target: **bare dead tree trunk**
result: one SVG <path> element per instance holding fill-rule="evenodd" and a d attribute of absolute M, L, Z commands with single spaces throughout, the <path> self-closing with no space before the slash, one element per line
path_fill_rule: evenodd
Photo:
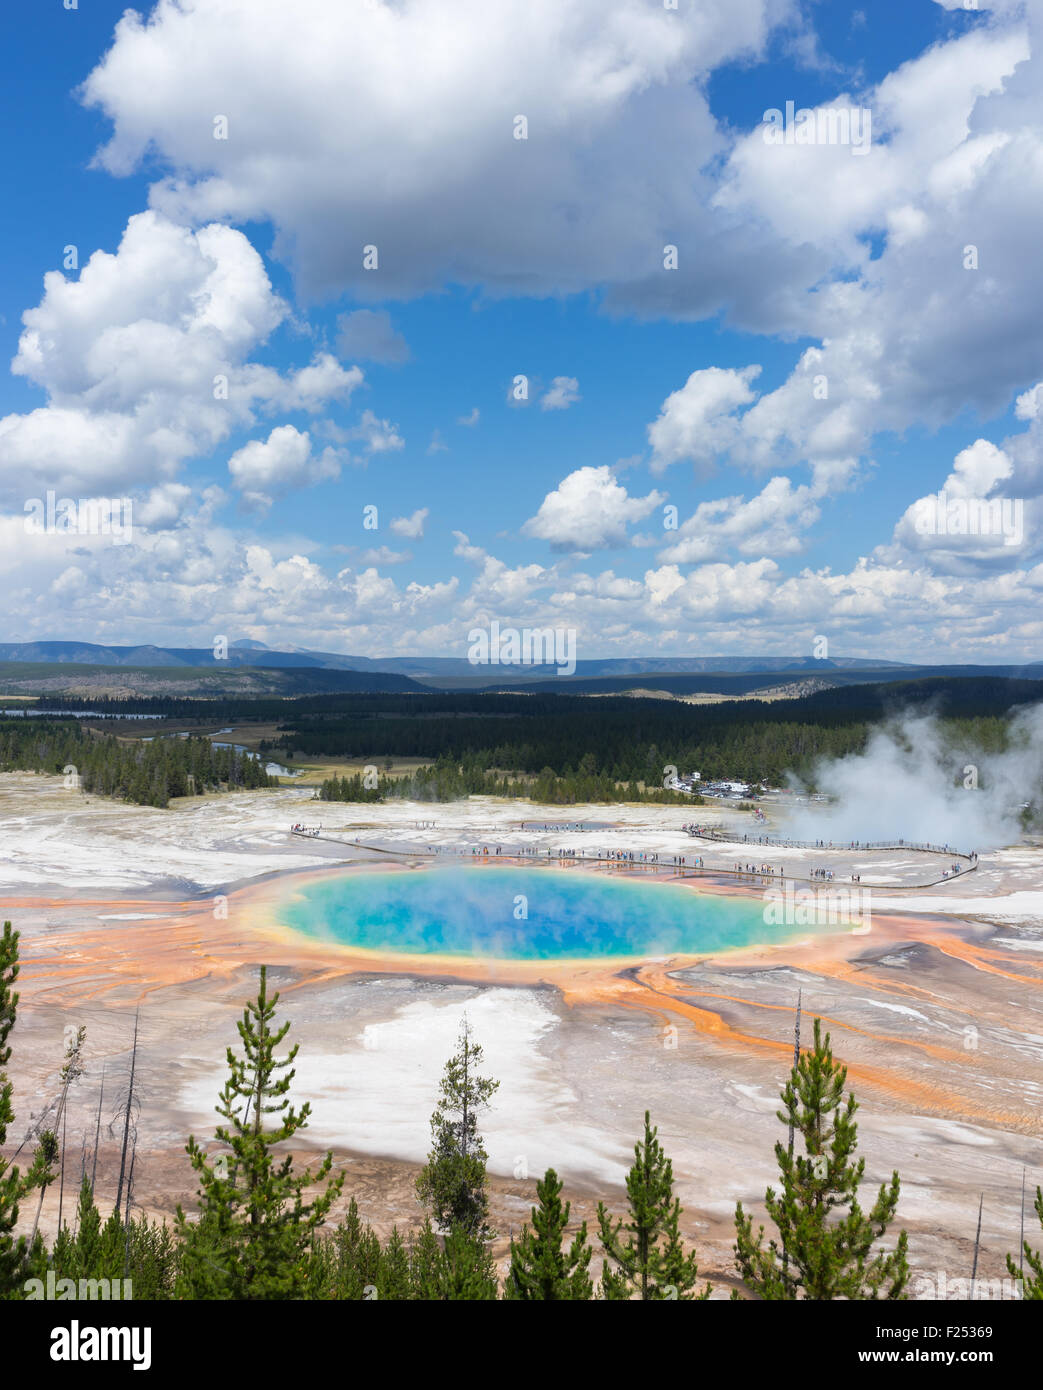
<path fill-rule="evenodd" d="M 35 1244 L 47 1183 L 43 1181 L 40 1185 L 39 1197 L 32 1230 L 28 1246 L 28 1251 L 31 1252 Z"/>
<path fill-rule="evenodd" d="M 970 1290 L 970 1300 L 974 1300 L 975 1292 L 976 1274 L 979 1254 L 983 1201 L 983 1192 L 980 1196 L 978 1218 L 973 1260 Z"/>
<path fill-rule="evenodd" d="M 91 1186 L 92 1198 L 95 1190 L 99 1144 L 100 1140 L 100 1127 L 104 1092 L 105 1072 L 106 1065 L 103 1061 L 101 1083 L 96 1121 L 96 1127 L 92 1167 Z"/>
<path fill-rule="evenodd" d="M 86 1167 L 88 1152 L 87 1132 L 85 1130 L 81 1138 L 81 1174 L 78 1192 L 82 1190 L 83 1183 L 86 1176 Z M 75 1240 L 77 1235 L 80 1211 L 79 1201 L 77 1201 L 74 1216 L 72 1235 Z"/>
<path fill-rule="evenodd" d="M 63 1212 L 64 1190 L 64 1180 L 67 1134 L 67 1107 L 63 1110 L 62 1125 L 62 1140 L 60 1166 L 59 1197 L 58 1232 L 61 1233 Z"/>
<path fill-rule="evenodd" d="M 124 1220 L 125 1230 L 124 1257 L 124 1271 L 123 1276 L 125 1281 L 129 1276 L 130 1224 L 131 1200 L 136 1154 L 136 1142 L 137 1136 L 135 1132 L 129 1175 L 128 1174 L 126 1208 Z"/>
<path fill-rule="evenodd" d="M 126 1169 L 128 1144 L 130 1135 L 133 1100 L 140 1007 L 136 1011 L 129 1082 L 125 1110 L 125 1119 L 121 1155 L 121 1163 L 115 1207 L 118 1212 L 121 1206 Z"/>
<path fill-rule="evenodd" d="M 80 1060 L 86 1033 L 85 1027 L 81 1026 L 77 1029 L 75 1041 L 69 1043 L 60 1073 L 62 1088 L 55 1112 L 54 1130 L 40 1131 L 41 1143 L 47 1146 L 47 1172 L 53 1162 L 59 1161 L 63 1185 L 64 1171 L 66 1102 L 70 1086 L 82 1075 L 83 1069 Z M 31 1251 L 37 1235 L 43 1202 L 47 1188 L 53 1180 L 53 1174 L 50 1180 L 41 1180 L 39 1198 L 29 1245 Z M 59 1149 L 58 1128 L 61 1127 L 63 1136 Z M 59 1232 L 61 1217 L 61 1200 L 60 1196 L 59 1219 Z"/>

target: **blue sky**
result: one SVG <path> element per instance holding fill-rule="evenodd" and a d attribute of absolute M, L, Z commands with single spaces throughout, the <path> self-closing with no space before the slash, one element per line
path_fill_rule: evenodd
<path fill-rule="evenodd" d="M 120 24 L 123 5 L 94 0 L 71 12 L 56 4 L 5 16 L 4 268 L 0 292 L 0 482 L 7 608 L 2 638 L 209 643 L 216 634 L 348 652 L 462 654 L 475 623 L 575 627 L 580 655 L 804 653 L 825 633 L 835 654 L 964 661 L 1038 659 L 1041 320 L 1040 219 L 1043 154 L 1040 0 L 970 10 L 929 0 L 857 6 L 738 0 L 726 16 L 706 0 L 683 0 L 675 13 L 648 0 L 488 6 L 469 0 L 393 4 L 304 0 L 289 18 L 276 0 L 172 0 Z M 761 115 L 784 105 L 869 111 L 871 145 L 770 148 Z M 27 531 L 26 507 L 46 494 L 130 500 L 132 537 Z M 925 537 L 915 523 L 917 501 L 942 491 L 965 502 L 1016 501 L 1023 521 L 1016 538 L 981 530 Z M 229 404 L 215 405 L 211 385 L 219 368 L 231 377 Z M 507 399 L 516 375 L 529 377 L 528 403 Z M 380 267 L 362 270 L 362 246 L 376 242 Z M 678 246 L 679 269 L 663 268 L 664 245 Z M 363 530 L 363 506 L 376 506 L 379 529 Z M 527 141 L 512 138 L 517 112 L 530 122 Z M 66 246 L 77 247 L 78 268 L 61 271 Z"/>

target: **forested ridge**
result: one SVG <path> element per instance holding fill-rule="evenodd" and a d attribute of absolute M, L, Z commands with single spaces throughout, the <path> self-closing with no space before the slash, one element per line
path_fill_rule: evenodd
<path fill-rule="evenodd" d="M 903 683 L 882 687 L 850 687 L 797 700 L 726 702 L 704 705 L 629 697 L 489 696 L 383 697 L 319 710 L 310 702 L 299 702 L 272 745 L 296 756 L 447 758 L 476 769 L 537 775 L 548 769 L 567 780 L 584 767 L 615 782 L 661 786 L 665 767 L 701 772 L 704 780 L 730 778 L 781 785 L 787 772 L 807 773 L 818 759 L 863 751 L 871 726 L 899 711 L 938 713 L 954 740 L 978 739 L 985 749 L 1005 746 L 1011 706 L 1043 695 L 1040 682 L 979 680 Z"/>
<path fill-rule="evenodd" d="M 319 792 L 327 800 L 374 801 L 392 796 L 439 802 L 475 794 L 533 798 L 547 804 L 679 799 L 663 787 L 671 773 L 700 773 L 704 781 L 728 779 L 779 786 L 793 773 L 813 789 L 816 764 L 863 751 L 873 728 L 893 715 L 938 715 L 943 737 L 952 747 L 996 752 L 1009 746 L 1012 711 L 1041 697 L 1043 682 L 993 677 L 926 679 L 844 687 L 797 699 L 696 704 L 652 698 L 483 693 L 318 695 L 289 700 L 259 699 L 178 700 L 162 698 L 63 702 L 89 727 L 90 714 L 138 714 L 199 724 L 259 722 L 276 727 L 276 734 L 260 742 L 260 750 L 287 760 L 336 759 L 380 765 L 396 758 L 424 764 L 407 776 L 333 775 Z M 77 736 L 73 718 L 51 720 L 41 739 L 42 718 L 0 721 L 13 730 L 5 765 L 60 771 L 66 762 L 77 766 L 88 789 L 158 805 L 189 790 L 189 772 L 198 791 L 224 785 L 248 787 L 270 785 L 261 768 L 197 738 L 172 751 L 170 738 L 150 744 L 114 740 L 97 720 L 94 734 Z M 66 756 L 53 751 L 71 740 Z"/>
<path fill-rule="evenodd" d="M 677 701 L 620 695 L 592 696 L 570 693 L 569 684 L 521 694 L 468 691 L 441 693 L 329 693 L 289 697 L 232 695 L 215 697 L 51 695 L 39 697 L 42 708 L 114 715 L 129 713 L 196 722 L 273 722 L 294 726 L 301 720 L 375 717 L 488 715 L 515 716 L 526 710 L 547 712 L 557 704 L 587 711 L 595 719 L 598 706 L 637 707 L 659 711 L 672 710 L 681 717 L 710 710 L 770 711 L 776 720 L 805 716 L 821 723 L 834 716 L 872 721 L 901 707 L 929 707 L 942 716 L 1000 716 L 1015 705 L 1043 700 L 1043 680 L 990 676 L 955 677 L 943 676 L 859 684 L 826 690 L 801 698 L 775 700 L 771 703 L 731 700 L 715 706 L 689 706 Z"/>

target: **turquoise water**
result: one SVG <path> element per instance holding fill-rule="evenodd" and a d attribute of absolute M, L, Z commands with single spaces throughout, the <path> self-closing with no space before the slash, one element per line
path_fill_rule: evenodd
<path fill-rule="evenodd" d="M 278 910 L 282 924 L 339 944 L 376 951 L 529 960 L 581 959 L 699 954 L 781 939 L 786 930 L 765 925 L 761 899 L 698 893 L 677 885 L 612 879 L 569 870 L 474 866 L 413 871 L 349 873 L 311 883 Z"/>

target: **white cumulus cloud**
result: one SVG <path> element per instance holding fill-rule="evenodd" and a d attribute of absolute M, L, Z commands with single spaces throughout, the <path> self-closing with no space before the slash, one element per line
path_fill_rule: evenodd
<path fill-rule="evenodd" d="M 592 467 L 587 465 L 571 473 L 544 499 L 536 515 L 525 523 L 522 529 L 526 535 L 547 541 L 554 550 L 588 552 L 604 548 L 624 546 L 628 543 L 627 526 L 646 517 L 666 499 L 664 495 L 654 490 L 645 497 L 631 497 L 608 466 Z"/>

